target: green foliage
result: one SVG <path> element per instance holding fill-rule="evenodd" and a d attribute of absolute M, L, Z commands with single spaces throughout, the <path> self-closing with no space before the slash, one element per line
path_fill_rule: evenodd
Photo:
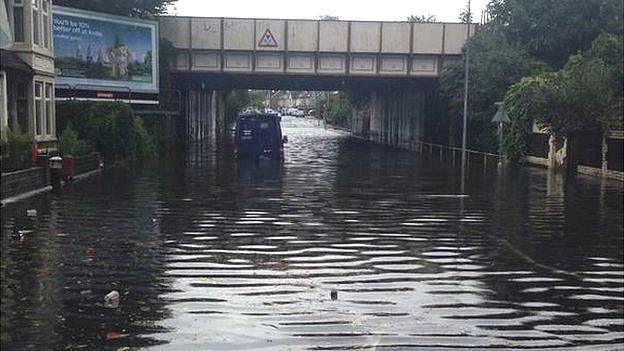
<path fill-rule="evenodd" d="M 329 109 L 326 120 L 330 124 L 341 127 L 345 128 L 350 127 L 351 123 L 352 108 L 348 100 L 343 93 L 338 93 L 340 94 L 330 96 L 330 104 Z"/>
<path fill-rule="evenodd" d="M 172 81 L 172 77 L 171 68 L 175 57 L 176 50 L 172 43 L 166 39 L 160 38 L 159 43 L 159 80 L 160 90 L 163 91 L 171 90 L 173 86 Z"/>
<path fill-rule="evenodd" d="M 506 90 L 513 84 L 520 80 L 522 76 L 534 70 L 541 70 L 542 66 L 530 58 L 525 50 L 520 47 L 509 43 L 501 32 L 496 30 L 479 31 L 470 42 L 471 51 L 469 91 L 469 136 L 468 145 L 472 148 L 490 152 L 496 152 L 498 145 L 495 131 L 497 126 L 490 122 L 496 111 L 495 102 L 502 101 Z M 444 70 L 440 79 L 440 88 L 448 104 L 448 118 L 459 118 L 463 112 L 464 70 L 464 62 L 459 62 Z"/>
<path fill-rule="evenodd" d="M 78 134 L 71 124 L 70 122 L 63 131 L 60 136 L 58 140 L 59 146 L 59 151 L 62 156 L 80 156 L 86 154 L 89 150 L 89 146 L 87 142 L 83 140 L 79 139 Z"/>
<path fill-rule="evenodd" d="M 171 115 L 161 114 L 148 114 L 142 115 L 140 121 L 141 121 L 144 129 L 147 133 L 153 146 L 153 150 L 157 155 L 165 154 L 173 150 L 175 146 L 175 125 Z M 142 142 L 143 138 L 138 140 Z"/>
<path fill-rule="evenodd" d="M 233 125 L 239 112 L 244 108 L 250 105 L 250 95 L 248 90 L 235 90 L 227 93 L 225 97 L 225 120 L 226 125 Z"/>
<path fill-rule="evenodd" d="M 522 162 L 528 151 L 529 139 L 533 123 L 533 118 L 539 109 L 544 106 L 542 91 L 547 84 L 547 77 L 525 77 L 519 82 L 513 85 L 506 94 L 504 101 L 505 108 L 510 118 L 511 122 L 505 132 L 503 140 L 503 153 L 513 162 Z"/>
<path fill-rule="evenodd" d="M 436 16 L 431 14 L 426 14 L 428 15 L 410 15 L 407 19 L 408 22 L 417 23 L 433 23 L 437 21 Z"/>
<path fill-rule="evenodd" d="M 154 155 L 154 146 L 152 140 L 143 126 L 142 120 L 134 114 L 129 105 L 118 102 L 88 102 L 66 101 L 57 103 L 57 124 L 60 130 L 64 130 L 70 122 L 75 127 L 79 137 L 85 140 L 109 162 L 123 161 Z"/>
<path fill-rule="evenodd" d="M 594 130 L 606 131 L 610 128 L 613 119 L 621 118 L 616 102 L 616 91 L 611 83 L 613 78 L 612 69 L 599 59 L 580 55 L 573 55 L 562 71 L 551 73 L 545 73 L 538 75 L 524 78 L 510 89 L 505 98 L 505 106 L 512 121 L 510 130 L 505 136 L 505 151 L 512 160 L 519 160 L 526 154 L 528 138 L 531 132 L 531 122 L 534 118 L 537 125 L 557 137 L 571 137 L 583 131 Z"/>
<path fill-rule="evenodd" d="M 87 0 L 55 0 L 53 4 L 57 5 L 78 8 L 91 11 L 100 12 L 124 16 L 140 17 L 147 18 L 156 16 L 165 12 L 168 5 L 175 3 L 176 0 Z"/>
<path fill-rule="evenodd" d="M 603 120 L 602 123 L 607 125 L 610 129 L 623 130 L 624 126 L 622 111 L 623 111 L 624 89 L 624 61 L 623 46 L 624 36 L 620 35 L 615 35 L 603 33 L 594 40 L 589 55 L 601 60 L 611 68 L 612 75 L 611 84 L 611 88 L 614 95 L 613 100 L 613 115 L 607 116 L 607 120 Z"/>
<path fill-rule="evenodd" d="M 6 153 L 7 158 L 2 160 L 2 170 L 5 171 L 23 169 L 31 167 L 30 152 L 31 140 L 28 134 L 21 132 L 19 125 L 16 125 L 15 128 L 8 128 L 7 132 Z"/>
<path fill-rule="evenodd" d="M 554 65 L 558 68 L 564 64 L 570 55 L 589 49 L 593 40 L 602 32 L 610 32 L 616 34 L 622 31 L 622 0 L 493 0 L 487 5 L 491 18 L 491 25 L 499 26 L 510 41 L 523 46 L 533 55 Z"/>
<path fill-rule="evenodd" d="M 266 92 L 265 91 L 255 90 L 250 91 L 252 92 L 248 92 L 249 98 L 249 102 L 248 106 L 249 106 L 260 109 L 264 107 L 265 105 L 266 96 Z"/>

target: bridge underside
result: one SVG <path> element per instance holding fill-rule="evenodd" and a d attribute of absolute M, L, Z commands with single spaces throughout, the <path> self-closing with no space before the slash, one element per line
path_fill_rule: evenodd
<path fill-rule="evenodd" d="M 176 81 L 181 89 L 194 89 L 201 87 L 217 90 L 246 89 L 277 90 L 313 90 L 320 91 L 329 90 L 333 91 L 338 90 L 342 91 L 363 90 L 369 91 L 395 89 L 410 90 L 433 89 L 437 82 L 437 78 L 431 77 L 369 77 L 347 76 L 290 75 L 276 74 L 242 74 L 220 73 L 176 73 Z"/>
<path fill-rule="evenodd" d="M 428 122 L 436 119 L 438 99 L 436 98 L 437 78 L 429 77 L 371 77 L 265 74 L 197 73 L 176 72 L 175 77 L 176 86 L 183 92 L 183 118 L 180 134 L 186 136 L 187 142 L 216 138 L 227 129 L 225 114 L 226 109 L 224 92 L 238 89 L 342 91 L 354 93 L 358 100 L 353 109 L 351 130 L 356 135 L 380 143 L 409 149 L 417 142 L 428 138 L 427 128 Z"/>

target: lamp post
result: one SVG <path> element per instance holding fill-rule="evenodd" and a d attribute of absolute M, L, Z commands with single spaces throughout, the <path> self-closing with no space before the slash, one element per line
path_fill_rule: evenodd
<path fill-rule="evenodd" d="M 469 53 L 470 47 L 468 42 L 470 37 L 471 9 L 470 11 L 471 4 L 470 0 L 468 0 L 467 13 L 467 35 L 466 40 L 465 63 L 464 88 L 463 120 L 462 137 L 461 171 L 461 194 L 464 195 L 465 193 L 466 158 L 467 136 L 467 128 L 468 106 L 468 90 L 469 68 Z"/>

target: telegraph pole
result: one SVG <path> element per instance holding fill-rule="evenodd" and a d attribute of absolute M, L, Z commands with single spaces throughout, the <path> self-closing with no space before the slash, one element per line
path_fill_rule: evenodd
<path fill-rule="evenodd" d="M 470 48 L 469 41 L 470 37 L 471 15 L 471 2 L 468 0 L 467 15 L 467 33 L 465 57 L 464 93 L 463 116 L 462 141 L 461 168 L 461 194 L 465 196 L 466 159 L 467 135 L 468 102 L 468 90 L 469 68 L 469 56 Z"/>

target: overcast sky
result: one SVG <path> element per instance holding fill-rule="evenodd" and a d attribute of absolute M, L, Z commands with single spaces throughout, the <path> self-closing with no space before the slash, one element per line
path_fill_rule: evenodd
<path fill-rule="evenodd" d="M 342 20 L 361 20 L 404 21 L 410 14 L 421 15 L 431 14 L 435 16 L 438 22 L 457 22 L 461 11 L 467 4 L 467 0 L 324 0 L 184 0 L 179 0 L 170 10 L 170 14 L 175 14 L 183 16 L 222 17 L 264 18 L 316 19 L 323 15 L 337 16 Z M 479 22 L 481 12 L 489 0 L 472 0 L 471 5 L 474 21 Z"/>

